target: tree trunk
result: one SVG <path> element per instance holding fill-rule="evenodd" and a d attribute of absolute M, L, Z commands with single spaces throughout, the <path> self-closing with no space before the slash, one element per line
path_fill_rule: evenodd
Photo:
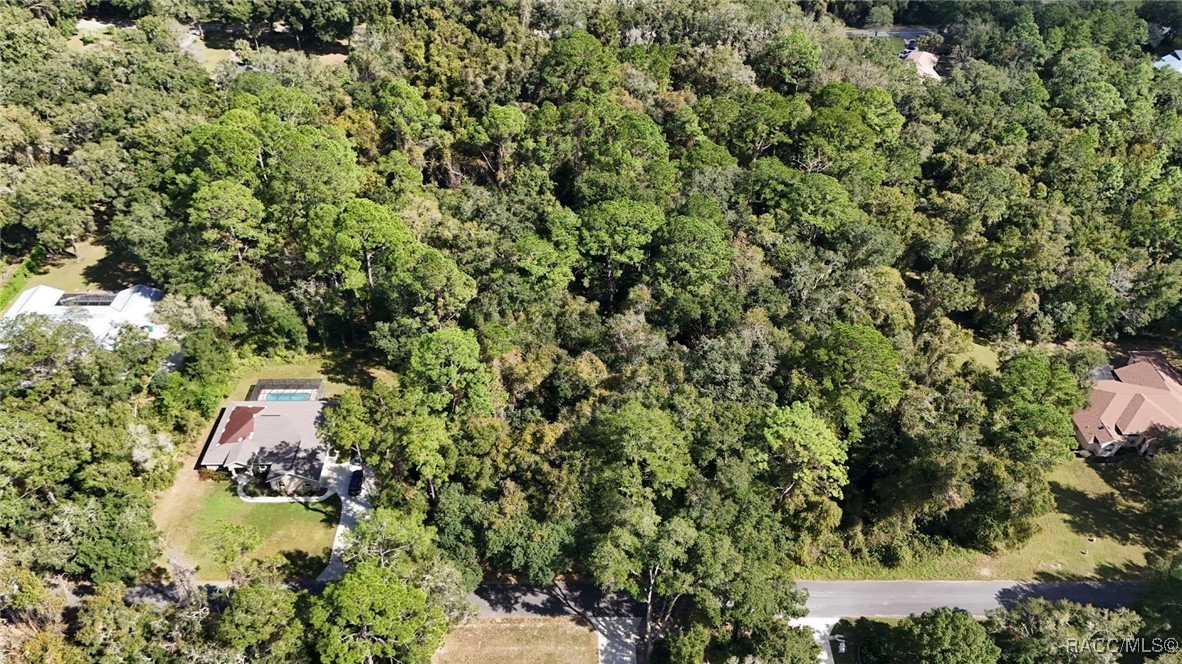
<path fill-rule="evenodd" d="M 652 622 L 653 616 L 653 598 L 655 587 L 655 580 L 660 572 L 659 566 L 649 570 L 649 581 L 646 596 L 644 621 L 641 630 L 639 648 L 637 654 L 639 664 L 646 664 L 650 661 L 653 648 Z"/>

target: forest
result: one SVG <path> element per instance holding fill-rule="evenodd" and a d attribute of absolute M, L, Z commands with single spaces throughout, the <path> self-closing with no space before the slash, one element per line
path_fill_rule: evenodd
<path fill-rule="evenodd" d="M 992 552 L 1023 544 L 1054 504 L 1046 474 L 1076 448 L 1070 414 L 1086 403 L 1090 370 L 1106 359 L 1100 343 L 1143 337 L 1182 352 L 1182 76 L 1151 64 L 1182 24 L 1182 5 L 1165 2 L 977 3 L 721 0 L 679 2 L 123 0 L 101 3 L 0 0 L 0 256 L 11 266 L 35 254 L 66 259 L 84 237 L 102 241 L 132 275 L 169 293 L 158 311 L 174 338 L 157 342 L 127 330 L 113 348 L 100 347 L 81 326 L 26 317 L 0 327 L 0 564 L 3 656 L 17 662 L 425 662 L 467 611 L 462 598 L 484 579 L 508 575 L 536 585 L 577 577 L 644 602 L 643 657 L 679 663 L 817 661 L 812 635 L 787 623 L 804 612 L 795 570 L 865 564 L 889 568 L 957 549 Z M 229 590 L 194 593 L 170 609 L 122 601 L 127 587 L 147 577 L 161 553 L 150 506 L 175 473 L 177 456 L 218 412 L 240 361 L 330 351 L 381 374 L 342 393 L 323 430 L 341 454 L 355 454 L 377 473 L 376 511 L 357 536 L 350 573 L 318 594 L 288 588 L 266 564 L 243 565 Z M 1166 550 L 1145 608 L 1114 618 L 1089 607 L 1036 605 L 972 624 L 982 662 L 1034 662 L 1069 613 L 1135 636 L 1182 631 L 1182 554 Z M 942 81 L 926 81 L 884 41 L 845 35 L 885 14 L 890 22 L 939 26 L 924 42 L 942 51 Z M 240 26 L 237 57 L 211 75 L 177 47 L 177 26 L 198 21 Z M 1182 536 L 1182 443 L 1154 465 L 1162 532 Z M 924 662 L 925 637 L 957 627 L 958 615 L 926 614 L 898 627 L 900 652 L 882 661 Z M 305 45 L 346 44 L 347 62 L 330 68 L 299 50 L 260 45 L 258 35 L 279 21 Z M 77 49 L 66 47 L 78 17 L 98 10 L 135 23 Z M 53 588 L 62 579 L 97 589 L 67 612 Z M 157 369 L 178 348 L 186 360 L 173 372 Z M 977 361 L 980 346 L 998 352 L 998 368 Z"/>

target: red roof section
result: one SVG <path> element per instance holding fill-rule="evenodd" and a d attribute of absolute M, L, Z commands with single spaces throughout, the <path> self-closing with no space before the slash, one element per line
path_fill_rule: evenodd
<path fill-rule="evenodd" d="M 254 416 L 265 409 L 262 407 L 248 407 L 240 406 L 234 408 L 230 413 L 225 429 L 218 441 L 219 445 L 237 442 L 248 439 L 252 436 L 254 428 Z"/>

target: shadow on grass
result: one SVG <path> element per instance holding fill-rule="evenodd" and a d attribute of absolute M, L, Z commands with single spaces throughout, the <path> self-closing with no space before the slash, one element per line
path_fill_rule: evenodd
<path fill-rule="evenodd" d="M 323 55 L 333 53 L 348 54 L 348 46 L 335 42 L 324 42 L 308 38 L 300 39 L 292 32 L 277 32 L 271 29 L 261 29 L 256 25 L 258 45 L 272 48 L 278 51 L 297 50 L 312 56 Z M 242 24 L 206 22 L 202 24 L 203 41 L 208 49 L 232 49 L 236 40 L 244 40 L 251 41 L 251 32 Z"/>
<path fill-rule="evenodd" d="M 1112 460 L 1103 462 L 1087 461 L 1101 479 L 1115 491 L 1116 495 L 1100 500 L 1087 494 L 1053 482 L 1051 488 L 1060 511 L 1068 515 L 1067 523 L 1075 532 L 1089 536 L 1105 536 L 1123 543 L 1138 544 L 1147 548 L 1156 557 L 1173 550 L 1178 544 L 1177 540 L 1164 532 L 1158 518 L 1151 512 L 1157 498 L 1149 494 L 1144 477 L 1147 464 L 1153 463 L 1154 459 L 1132 454 L 1120 454 Z"/>
<path fill-rule="evenodd" d="M 1099 497 L 1057 482 L 1051 482 L 1050 487 L 1059 511 L 1065 515 L 1067 525 L 1078 534 L 1089 537 L 1104 537 L 1126 544 L 1142 544 L 1144 539 L 1144 529 L 1138 522 L 1139 511 L 1126 504 L 1111 494 Z"/>
<path fill-rule="evenodd" d="M 348 349 L 337 346 L 327 346 L 323 352 L 322 372 L 330 381 L 367 389 L 373 386 L 374 378 L 371 369 L 381 367 L 383 363 L 377 353 L 366 349 Z"/>
<path fill-rule="evenodd" d="M 314 503 L 305 502 L 301 503 L 305 510 L 321 514 L 321 522 L 328 526 L 335 528 L 339 522 L 342 510 L 342 504 L 339 496 L 334 496 L 323 501 Z"/>
<path fill-rule="evenodd" d="M 82 276 L 88 281 L 98 285 L 101 289 L 109 291 L 117 291 L 136 284 L 143 283 L 147 276 L 143 272 L 140 266 L 115 252 L 111 252 L 93 264 L 85 267 L 82 271 Z"/>
<path fill-rule="evenodd" d="M 280 551 L 279 555 L 283 561 L 280 567 L 281 572 L 287 580 L 296 582 L 313 580 L 325 569 L 329 561 L 329 550 L 325 549 L 325 553 L 318 555 L 312 555 L 305 551 L 293 550 Z"/>

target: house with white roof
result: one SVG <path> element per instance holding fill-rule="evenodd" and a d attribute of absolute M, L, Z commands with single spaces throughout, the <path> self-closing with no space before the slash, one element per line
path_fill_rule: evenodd
<path fill-rule="evenodd" d="M 156 304 L 164 296 L 161 290 L 142 285 L 133 286 L 116 293 L 102 292 L 66 293 L 62 290 L 44 285 L 39 285 L 24 291 L 2 317 L 6 320 L 25 314 L 40 314 L 55 320 L 67 320 L 79 323 L 87 327 L 99 343 L 105 346 L 111 346 L 123 325 L 145 330 L 151 339 L 160 339 L 166 337 L 167 329 L 151 320 Z"/>
<path fill-rule="evenodd" d="M 1180 49 L 1171 54 L 1166 55 L 1154 62 L 1154 67 L 1160 69 L 1166 67 L 1168 67 L 1178 72 L 1182 73 L 1182 49 Z"/>

